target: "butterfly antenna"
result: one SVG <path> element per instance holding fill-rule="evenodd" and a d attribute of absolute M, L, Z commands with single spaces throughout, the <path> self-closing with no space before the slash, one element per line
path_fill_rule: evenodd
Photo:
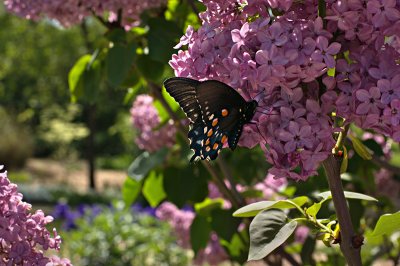
<path fill-rule="evenodd" d="M 265 143 L 267 143 L 267 141 L 261 132 L 261 131 L 259 127 L 257 122 L 255 121 L 251 121 L 247 124 L 252 124 L 256 125 L 258 131 L 261 137 L 264 139 Z"/>
<path fill-rule="evenodd" d="M 252 98 L 254 100 L 265 91 L 265 88 L 263 88 L 263 90 L 256 94 L 256 96 Z M 258 102 L 257 99 L 256 101 Z"/>

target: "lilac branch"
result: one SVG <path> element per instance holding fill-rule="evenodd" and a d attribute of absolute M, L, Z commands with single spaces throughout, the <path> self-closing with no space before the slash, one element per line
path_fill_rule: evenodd
<path fill-rule="evenodd" d="M 329 186 L 331 192 L 336 214 L 339 222 L 340 228 L 340 248 L 347 262 L 351 266 L 358 266 L 362 265 L 361 260 L 360 252 L 360 248 L 358 246 L 357 248 L 353 246 L 353 241 L 354 237 L 356 237 L 351 220 L 350 214 L 341 181 L 340 174 L 340 170 L 341 162 L 340 158 L 334 155 L 330 155 L 323 163 Z"/>

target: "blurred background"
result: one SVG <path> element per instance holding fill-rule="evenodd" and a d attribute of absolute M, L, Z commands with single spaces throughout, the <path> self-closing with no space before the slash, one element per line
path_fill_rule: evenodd
<path fill-rule="evenodd" d="M 199 2 L 170 0 L 136 14 L 141 20 L 124 22 L 117 19 L 107 21 L 108 15 L 88 15 L 78 21 L 69 21 L 65 18 L 39 16 L 36 20 L 23 19 L 17 11 L 7 12 L 6 6 L 0 6 L 0 163 L 6 166 L 10 180 L 16 183 L 25 200 L 55 218 L 55 225 L 63 239 L 61 254 L 77 265 L 238 265 L 246 262 L 248 251 L 248 230 L 241 219 L 232 217 L 232 212 L 239 208 L 234 195 L 228 198 L 215 181 L 211 170 L 200 164 L 192 165 L 188 163 L 191 154 L 184 134 L 174 126 L 172 120 L 183 121 L 184 115 L 173 100 L 161 89 L 163 80 L 174 75 L 168 63 L 175 51 L 172 47 L 178 43 L 189 24 L 198 29 L 200 24 L 197 13 L 205 7 Z M 354 128 L 354 133 L 382 159 L 367 166 L 360 156 L 350 150 L 348 173 L 344 179 L 345 187 L 380 199 L 379 204 L 350 200 L 354 226 L 364 232 L 371 231 L 380 215 L 399 210 L 399 188 L 400 147 L 382 136 L 364 132 Z M 313 199 L 316 192 L 326 191 L 328 187 L 323 172 L 303 183 L 290 180 L 276 180 L 266 174 L 269 167 L 260 148 L 249 149 L 238 147 L 234 153 L 222 151 L 223 164 L 219 165 L 214 175 L 234 178 L 228 185 L 235 184 L 240 197 L 248 203 L 263 199 L 271 200 L 306 195 Z M 288 254 L 306 265 L 345 265 L 338 247 L 332 248 L 322 245 L 309 227 L 301 226 L 283 249 L 265 261 L 253 265 L 281 265 Z M 368 264 L 381 265 L 396 265 L 399 257 L 399 234 L 368 243 L 363 249 L 363 257 Z M 321 217 L 328 217 L 334 213 L 331 203 L 320 210 Z M 391 170 L 378 164 L 383 160 L 394 166 Z M 182 127 L 187 128 L 187 122 L 182 122 Z M 145 124 L 153 125 L 149 130 Z"/>

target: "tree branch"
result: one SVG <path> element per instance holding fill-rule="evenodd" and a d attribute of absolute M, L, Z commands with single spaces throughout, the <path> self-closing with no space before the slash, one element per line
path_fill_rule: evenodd
<path fill-rule="evenodd" d="M 340 234 L 341 238 L 340 243 L 340 248 L 345 257 L 347 263 L 351 266 L 358 266 L 362 265 L 360 253 L 360 248 L 354 248 L 352 243 L 355 236 L 356 236 L 353 227 L 346 199 L 344 193 L 341 181 L 340 174 L 340 170 L 341 160 L 334 155 L 331 155 L 322 163 L 326 173 L 336 213 L 339 222 L 340 228 Z"/>

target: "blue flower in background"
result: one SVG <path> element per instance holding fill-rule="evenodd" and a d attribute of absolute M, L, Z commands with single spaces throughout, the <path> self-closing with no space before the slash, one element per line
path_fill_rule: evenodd
<path fill-rule="evenodd" d="M 149 206 L 144 206 L 144 208 L 141 204 L 137 203 L 131 206 L 132 211 L 135 212 L 149 215 L 155 217 L 156 217 L 156 208 L 153 208 Z"/>
<path fill-rule="evenodd" d="M 90 205 L 88 204 L 81 204 L 77 206 L 76 210 L 72 210 L 72 209 L 68 204 L 64 203 L 58 203 L 55 207 L 52 216 L 56 219 L 64 220 L 63 225 L 63 229 L 67 231 L 78 228 L 76 222 L 77 219 L 84 217 L 91 222 L 97 216 L 101 213 L 103 209 L 108 207 L 112 210 L 114 206 L 108 206 L 97 204 Z M 156 217 L 156 209 L 149 206 L 143 206 L 137 202 L 136 204 L 132 205 L 131 209 L 133 213 L 138 213 L 151 216 Z"/>

